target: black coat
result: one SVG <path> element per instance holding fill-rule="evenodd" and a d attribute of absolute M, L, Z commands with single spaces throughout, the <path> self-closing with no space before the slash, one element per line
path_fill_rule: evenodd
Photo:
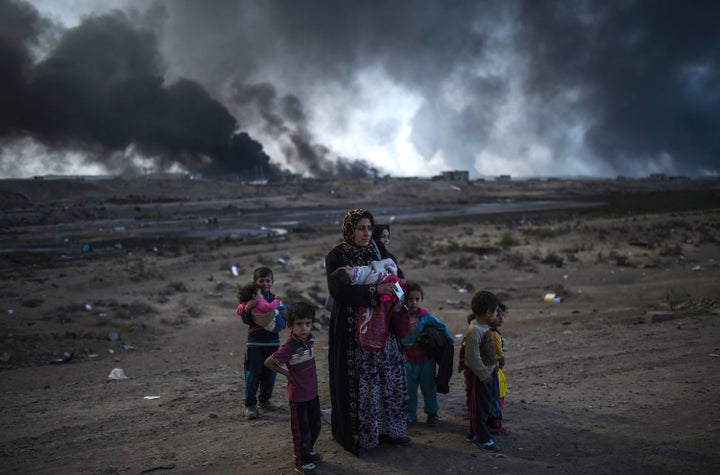
<path fill-rule="evenodd" d="M 453 340 L 446 335 L 443 331 L 439 330 L 431 325 L 425 325 L 423 329 L 417 337 L 417 344 L 424 349 L 429 358 L 434 359 L 438 366 L 436 378 L 437 392 L 444 394 L 449 393 L 449 381 L 452 375 L 453 370 L 454 344 Z"/>
<path fill-rule="evenodd" d="M 342 244 L 332 249 L 325 258 L 329 293 L 333 300 L 328 338 L 329 338 L 328 352 L 330 393 L 332 410 L 331 426 L 333 438 L 345 449 L 357 455 L 359 451 L 358 438 L 359 430 L 358 400 L 359 375 L 355 367 L 355 355 L 359 348 L 356 307 L 373 307 L 380 304 L 375 285 L 343 285 L 337 282 L 332 282 L 329 276 L 335 269 L 347 265 L 352 265 L 345 253 Z M 381 242 L 377 247 L 379 252 L 378 259 L 391 257 Z M 397 360 L 393 363 L 404 368 L 401 350 L 398 345 Z M 402 398 L 407 394 L 406 388 L 402 388 Z M 399 268 L 398 275 L 402 275 Z M 390 338 L 397 338 L 391 334 Z M 404 412 L 401 417 L 405 418 Z"/>

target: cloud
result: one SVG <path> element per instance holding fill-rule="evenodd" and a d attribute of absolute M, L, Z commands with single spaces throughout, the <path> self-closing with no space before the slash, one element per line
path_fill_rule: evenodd
<path fill-rule="evenodd" d="M 695 175 L 720 173 L 718 138 L 720 87 L 718 68 L 720 34 L 712 21 L 720 16 L 720 6 L 712 2 L 660 0 L 508 1 L 326 1 L 302 2 L 238 0 L 203 1 L 158 1 L 141 14 L 108 14 L 78 22 L 78 30 L 87 31 L 94 22 L 108 22 L 134 46 L 131 52 L 108 39 L 126 65 L 138 61 L 137 73 L 146 72 L 143 89 L 129 79 L 124 82 L 126 97 L 148 98 L 157 91 L 166 112 L 181 93 L 205 104 L 210 123 L 198 124 L 189 117 L 171 124 L 150 124 L 136 149 L 190 166 L 206 159 L 224 168 L 234 163 L 226 153 L 213 152 L 224 139 L 226 147 L 239 128 L 262 144 L 260 162 L 312 176 L 361 176 L 365 174 L 431 175 L 445 169 L 469 169 L 473 175 L 643 175 L 654 172 Z M 36 13 L 23 33 L 15 34 L 14 49 L 1 58 L 21 72 L 4 80 L 7 98 L 26 98 L 27 72 L 63 68 L 62 45 L 78 31 L 70 30 L 39 65 L 29 59 L 29 44 L 38 42 L 41 19 Z M 136 142 L 139 135 L 124 129 L 106 130 L 113 121 L 102 112 L 103 102 L 94 102 L 99 118 L 72 132 L 104 136 L 100 144 Z M 161 143 L 171 144 L 169 154 L 156 152 Z M 204 132 L 202 140 L 187 133 L 196 127 Z M 179 146 L 176 137 L 185 135 L 191 144 Z M 95 60 L 96 67 L 106 67 L 109 60 Z M 54 117 L 64 124 L 68 116 Z M 46 143 L 52 135 L 40 135 Z"/>
<path fill-rule="evenodd" d="M 563 105 L 572 102 L 587 126 L 584 144 L 595 157 L 617 172 L 657 171 L 697 174 L 701 169 L 714 168 L 717 174 L 720 155 L 720 90 L 720 31 L 714 26 L 720 14 L 720 3 L 693 1 L 680 3 L 670 0 L 644 1 L 570 3 L 560 1 L 522 2 L 519 11 L 518 46 L 524 50 L 530 63 L 525 81 L 528 92 L 544 104 L 553 104 L 552 97 L 562 96 L 566 91 L 577 91 L 577 95 L 562 102 Z M 556 110 L 550 109 L 550 116 L 560 117 Z"/>

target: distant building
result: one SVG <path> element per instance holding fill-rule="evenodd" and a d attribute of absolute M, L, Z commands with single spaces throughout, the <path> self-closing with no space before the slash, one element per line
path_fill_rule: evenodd
<path fill-rule="evenodd" d="M 436 181 L 469 181 L 469 171 L 465 170 L 454 170 L 452 171 L 443 171 L 439 176 L 434 176 L 432 179 Z"/>
<path fill-rule="evenodd" d="M 512 182 L 511 175 L 500 175 L 496 177 L 496 181 L 499 182 Z"/>
<path fill-rule="evenodd" d="M 144 178 L 148 179 L 171 180 L 179 180 L 190 179 L 191 175 L 187 173 L 181 172 L 154 172 L 145 175 Z"/>
<path fill-rule="evenodd" d="M 298 173 L 282 173 L 277 179 L 278 182 L 288 184 L 301 184 L 306 181 L 302 175 Z"/>
<path fill-rule="evenodd" d="M 33 177 L 34 180 L 65 180 L 86 181 L 90 181 L 109 180 L 113 179 L 118 178 L 118 176 L 112 175 L 62 175 L 48 174 L 50 175 L 36 176 Z"/>

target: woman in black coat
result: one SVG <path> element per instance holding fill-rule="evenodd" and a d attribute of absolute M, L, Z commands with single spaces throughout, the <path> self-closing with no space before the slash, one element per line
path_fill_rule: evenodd
<path fill-rule="evenodd" d="M 326 269 L 330 294 L 333 299 L 329 339 L 329 365 L 332 414 L 332 436 L 347 450 L 358 455 L 370 448 L 377 446 L 381 440 L 398 445 L 407 445 L 411 440 L 407 437 L 406 404 L 407 386 L 401 347 L 397 337 L 390 329 L 384 348 L 378 351 L 364 349 L 359 345 L 357 317 L 359 308 L 379 306 L 381 295 L 392 295 L 393 284 L 347 285 L 329 279 L 330 274 L 339 267 L 368 265 L 371 261 L 391 257 L 383 245 L 372 240 L 373 216 L 368 210 L 354 209 L 347 213 L 342 224 L 343 242 L 330 251 L 326 258 Z M 402 271 L 398 268 L 398 276 L 402 278 Z"/>

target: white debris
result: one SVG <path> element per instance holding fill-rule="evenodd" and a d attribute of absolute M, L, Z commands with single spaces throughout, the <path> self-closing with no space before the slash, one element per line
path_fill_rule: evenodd
<path fill-rule="evenodd" d="M 114 368 L 110 373 L 108 377 L 108 380 L 120 380 L 129 379 L 121 368 Z"/>

